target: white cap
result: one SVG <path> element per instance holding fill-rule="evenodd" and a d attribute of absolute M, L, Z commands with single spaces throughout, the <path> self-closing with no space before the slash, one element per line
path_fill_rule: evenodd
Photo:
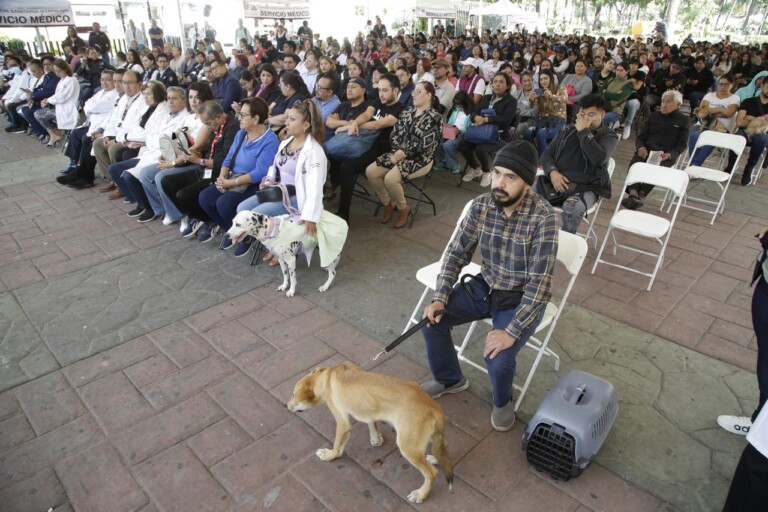
<path fill-rule="evenodd" d="M 470 57 L 463 61 L 458 62 L 463 66 L 469 65 L 474 67 L 474 68 L 478 69 L 480 68 L 480 64 L 478 59 L 472 58 Z"/>

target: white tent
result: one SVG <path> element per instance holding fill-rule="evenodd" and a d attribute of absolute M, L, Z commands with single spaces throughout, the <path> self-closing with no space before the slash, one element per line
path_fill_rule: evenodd
<path fill-rule="evenodd" d="M 535 11 L 527 11 L 520 6 L 511 2 L 510 0 L 501 0 L 492 4 L 480 5 L 471 9 L 469 14 L 478 16 L 480 20 L 484 16 L 499 16 L 507 19 L 507 27 L 513 26 L 517 23 L 523 23 L 530 27 L 538 26 L 542 21 L 539 16 Z"/>
<path fill-rule="evenodd" d="M 1 0 L 0 5 L 0 27 L 11 27 L 16 28 L 20 27 L 65 26 L 74 24 L 74 17 L 69 0 Z"/>

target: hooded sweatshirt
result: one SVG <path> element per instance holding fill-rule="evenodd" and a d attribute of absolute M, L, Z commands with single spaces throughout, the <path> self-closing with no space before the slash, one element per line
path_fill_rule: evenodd
<path fill-rule="evenodd" d="M 736 93 L 740 98 L 742 102 L 747 99 L 757 96 L 760 92 L 760 88 L 756 84 L 757 80 L 762 77 L 768 77 L 768 71 L 761 71 L 756 75 L 749 84 L 737 90 Z"/>

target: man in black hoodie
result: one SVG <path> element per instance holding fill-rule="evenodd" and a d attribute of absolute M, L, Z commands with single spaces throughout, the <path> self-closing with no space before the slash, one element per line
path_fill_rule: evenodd
<path fill-rule="evenodd" d="M 678 91 L 667 91 L 662 95 L 660 110 L 653 112 L 641 128 L 636 140 L 636 152 L 629 164 L 630 168 L 634 163 L 647 161 L 651 151 L 660 151 L 661 165 L 665 167 L 672 167 L 681 153 L 685 151 L 690 131 L 690 125 L 687 117 L 679 111 L 683 101 L 682 94 Z M 652 189 L 653 185 L 638 183 L 630 186 L 627 191 L 629 195 L 622 201 L 622 205 L 626 208 L 633 210 L 643 206 L 643 200 Z"/>
<path fill-rule="evenodd" d="M 575 125 L 569 125 L 561 130 L 542 155 L 541 162 L 545 175 L 537 180 L 534 190 L 545 199 L 562 208 L 562 229 L 575 234 L 587 210 L 597 202 L 599 196 L 609 199 L 611 195 L 611 181 L 608 172 L 608 164 L 618 142 L 618 135 L 612 130 L 602 125 L 605 112 L 605 98 L 599 94 L 588 94 L 581 99 L 579 113 L 576 118 Z M 553 190 L 557 195 L 557 200 L 550 200 L 554 197 L 546 192 Z M 551 187 L 547 186 L 543 181 L 551 182 Z"/>

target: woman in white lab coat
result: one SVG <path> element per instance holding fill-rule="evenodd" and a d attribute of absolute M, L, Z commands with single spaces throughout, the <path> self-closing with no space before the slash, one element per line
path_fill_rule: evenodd
<path fill-rule="evenodd" d="M 53 96 L 42 100 L 41 104 L 42 108 L 34 114 L 36 119 L 49 133 L 48 147 L 54 147 L 62 137 L 62 130 L 70 130 L 76 127 L 79 119 L 78 104 L 80 92 L 80 86 L 78 81 L 73 75 L 73 71 L 64 59 L 57 59 L 54 63 L 54 72 L 60 78 Z"/>

